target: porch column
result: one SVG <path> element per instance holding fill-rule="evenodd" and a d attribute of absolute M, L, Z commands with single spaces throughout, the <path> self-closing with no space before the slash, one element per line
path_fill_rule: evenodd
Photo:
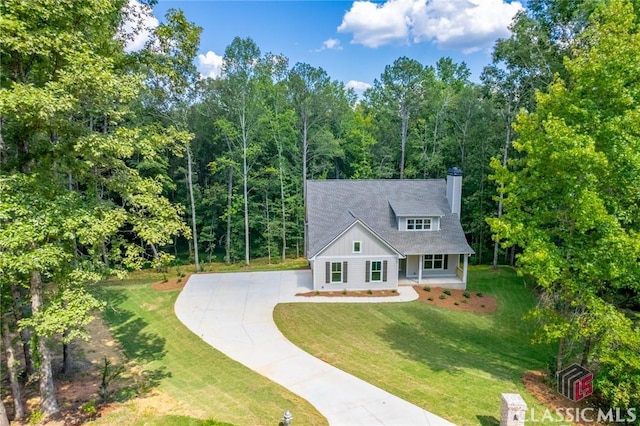
<path fill-rule="evenodd" d="M 422 253 L 419 257 L 418 274 L 418 284 L 421 284 L 422 275 L 423 263 L 423 257 Z"/>
<path fill-rule="evenodd" d="M 468 260 L 469 256 L 468 254 L 464 254 L 463 259 L 464 257 L 463 268 L 463 281 L 466 287 L 467 280 L 468 264 Z"/>

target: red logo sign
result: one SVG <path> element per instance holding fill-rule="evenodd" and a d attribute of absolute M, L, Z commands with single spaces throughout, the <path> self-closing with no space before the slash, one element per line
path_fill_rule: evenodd
<path fill-rule="evenodd" d="M 558 372 L 558 392 L 573 401 L 579 401 L 593 393 L 593 374 L 588 370 L 578 364 L 574 364 Z"/>

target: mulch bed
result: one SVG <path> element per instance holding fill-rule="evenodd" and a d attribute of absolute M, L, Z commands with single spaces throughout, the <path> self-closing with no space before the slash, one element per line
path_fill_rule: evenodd
<path fill-rule="evenodd" d="M 413 287 L 418 294 L 420 302 L 426 303 L 438 307 L 454 310 L 489 314 L 495 312 L 497 303 L 494 297 L 486 295 L 479 295 L 475 292 L 468 292 L 469 298 L 464 296 L 465 290 L 448 290 L 452 294 L 448 295 L 443 293 L 444 289 L 439 287 L 430 287 L 430 291 L 425 291 L 422 286 L 415 285 Z M 341 291 L 308 292 L 295 294 L 296 296 L 311 297 L 319 296 L 326 297 L 393 297 L 399 294 L 390 290 L 375 290 L 345 291 Z M 444 299 L 439 297 L 444 294 Z"/>
<path fill-rule="evenodd" d="M 393 297 L 399 295 L 397 291 L 387 290 L 369 290 L 349 291 L 345 291 L 342 290 L 338 291 L 330 291 L 314 292 L 314 291 L 302 293 L 297 293 L 296 296 L 311 297 L 319 296 L 322 297 L 338 297 L 336 298 L 345 297 Z"/>
<path fill-rule="evenodd" d="M 490 295 L 486 295 L 472 291 L 467 291 L 468 297 L 464 296 L 466 290 L 457 290 L 453 289 L 447 290 L 452 294 L 448 295 L 444 293 L 445 288 L 431 286 L 427 292 L 423 286 L 415 285 L 413 287 L 418 294 L 420 301 L 437 307 L 460 311 L 479 313 L 485 313 L 490 314 L 495 312 L 497 305 L 496 299 Z"/>
<path fill-rule="evenodd" d="M 183 277 L 179 277 L 175 276 L 169 277 L 165 280 L 156 282 L 152 284 L 152 289 L 159 291 L 167 291 L 171 290 L 182 289 L 185 285 L 189 278 L 191 274 L 187 274 Z"/>

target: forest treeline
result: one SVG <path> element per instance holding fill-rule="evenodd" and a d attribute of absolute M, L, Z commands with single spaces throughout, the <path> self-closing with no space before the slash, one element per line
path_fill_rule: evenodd
<path fill-rule="evenodd" d="M 124 49 L 139 27 L 129 34 L 122 30 L 124 21 L 143 22 L 126 0 L 57 2 L 4 0 L 0 5 L 3 29 L 0 33 L 0 274 L 4 335 L 19 329 L 26 373 L 39 375 L 43 414 L 59 413 L 52 379 L 50 338 L 61 335 L 67 368 L 69 341 L 83 336 L 92 311 L 102 305 L 86 288 L 102 278 L 149 266 L 162 267 L 176 260 L 199 264 L 215 260 L 250 264 L 254 257 L 269 257 L 271 261 L 304 255 L 305 180 L 310 179 L 406 179 L 443 178 L 450 166 L 464 170 L 462 224 L 478 263 L 513 263 L 517 251 L 526 270 L 528 249 L 546 238 L 522 230 L 553 227 L 557 218 L 523 221 L 524 216 L 537 216 L 535 196 L 528 199 L 517 192 L 518 182 L 525 182 L 529 191 L 567 194 L 568 204 L 583 181 L 567 179 L 564 187 L 542 184 L 566 163 L 549 161 L 559 169 L 538 168 L 545 158 L 530 164 L 526 141 L 551 130 L 547 121 L 524 124 L 543 105 L 562 105 L 559 88 L 573 89 L 579 76 L 599 95 L 570 98 L 591 100 L 585 111 L 547 108 L 545 114 L 560 116 L 565 123 L 594 122 L 638 106 L 636 70 L 584 76 L 578 70 L 603 39 L 600 24 L 615 21 L 624 10 L 629 17 L 619 25 L 630 51 L 601 50 L 603 68 L 610 58 L 625 54 L 630 66 L 637 62 L 637 6 L 614 0 L 605 14 L 598 2 L 534 0 L 513 20 L 511 37 L 496 42 L 492 63 L 486 66 L 478 82 L 471 81 L 468 66 L 445 57 L 426 64 L 404 56 L 387 65 L 374 82 L 360 97 L 315 65 L 291 62 L 283 55 L 263 51 L 252 39 L 236 37 L 224 51 L 222 73 L 217 79 L 201 78 L 194 65 L 201 29 L 189 22 L 180 10 L 170 10 L 143 49 L 131 53 Z M 632 350 L 639 342 L 636 323 L 618 318 L 630 359 L 612 359 L 611 351 L 597 351 L 600 328 L 576 336 L 575 295 L 557 291 L 570 274 L 547 277 L 532 262 L 527 272 L 547 286 L 551 302 L 545 313 L 557 327 L 545 328 L 546 339 L 562 343 L 555 366 L 562 367 L 577 350 L 586 362 L 603 362 L 599 356 L 608 355 L 609 376 L 598 385 L 618 389 L 604 396 L 626 406 L 638 398 L 639 363 Z M 629 151 L 603 150 L 611 163 L 624 167 L 630 178 L 617 180 L 629 203 L 604 202 L 602 209 L 613 215 L 608 227 L 637 237 L 637 156 L 632 154 L 638 138 L 633 125 L 610 128 L 630 134 Z M 596 286 L 590 294 L 608 302 L 607 310 L 637 309 L 639 303 L 633 247 L 619 244 L 630 264 L 608 276 L 600 269 L 595 282 L 607 281 L 606 291 Z M 560 248 L 575 222 L 568 219 L 549 242 Z M 556 151 L 582 165 L 595 160 L 576 150 Z M 611 383 L 622 367 L 629 368 L 623 387 Z M 618 152 L 630 155 L 624 162 L 613 162 Z M 570 251 L 553 254 L 568 260 L 576 255 Z M 618 87 L 604 84 L 610 78 L 622 79 Z M 553 147 L 557 138 L 549 138 L 542 146 Z M 604 168 L 593 176 L 613 176 Z M 598 235 L 586 225 L 581 234 Z M 620 102 L 604 105 L 602 100 L 612 98 Z M 562 203 L 548 205 L 548 215 Z M 565 133 L 557 140 L 574 140 Z M 553 148 L 544 155 L 553 160 Z"/>

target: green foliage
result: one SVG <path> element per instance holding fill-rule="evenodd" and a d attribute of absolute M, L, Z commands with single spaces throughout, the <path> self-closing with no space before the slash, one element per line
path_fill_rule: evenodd
<path fill-rule="evenodd" d="M 444 288 L 443 293 L 446 295 L 450 296 L 451 294 L 451 290 L 449 289 L 445 289 Z"/>
<path fill-rule="evenodd" d="M 640 272 L 637 266 L 640 250 L 638 237 L 640 229 L 640 127 L 637 116 L 640 87 L 634 76 L 640 72 L 636 58 L 640 52 L 640 36 L 634 4 L 623 1 L 614 1 L 600 4 L 590 18 L 590 24 L 575 41 L 573 57 L 564 61 L 568 78 L 556 77 L 546 92 L 536 96 L 537 111 L 519 114 L 515 128 L 519 136 L 514 146 L 521 156 L 504 167 L 496 160 L 492 164 L 495 180 L 504 186 L 506 214 L 501 218 L 488 219 L 496 238 L 508 245 L 523 248 L 518 257 L 521 273 L 531 275 L 542 288 L 541 304 L 530 315 L 540 323 L 539 340 L 560 342 L 556 369 L 573 361 L 565 351 L 565 342 L 581 348 L 581 359 L 588 361 L 598 377 L 594 385 L 613 405 L 627 407 L 640 402 L 640 393 L 634 383 L 640 382 L 640 353 L 637 346 L 638 320 L 620 301 L 637 298 L 640 291 Z"/>

